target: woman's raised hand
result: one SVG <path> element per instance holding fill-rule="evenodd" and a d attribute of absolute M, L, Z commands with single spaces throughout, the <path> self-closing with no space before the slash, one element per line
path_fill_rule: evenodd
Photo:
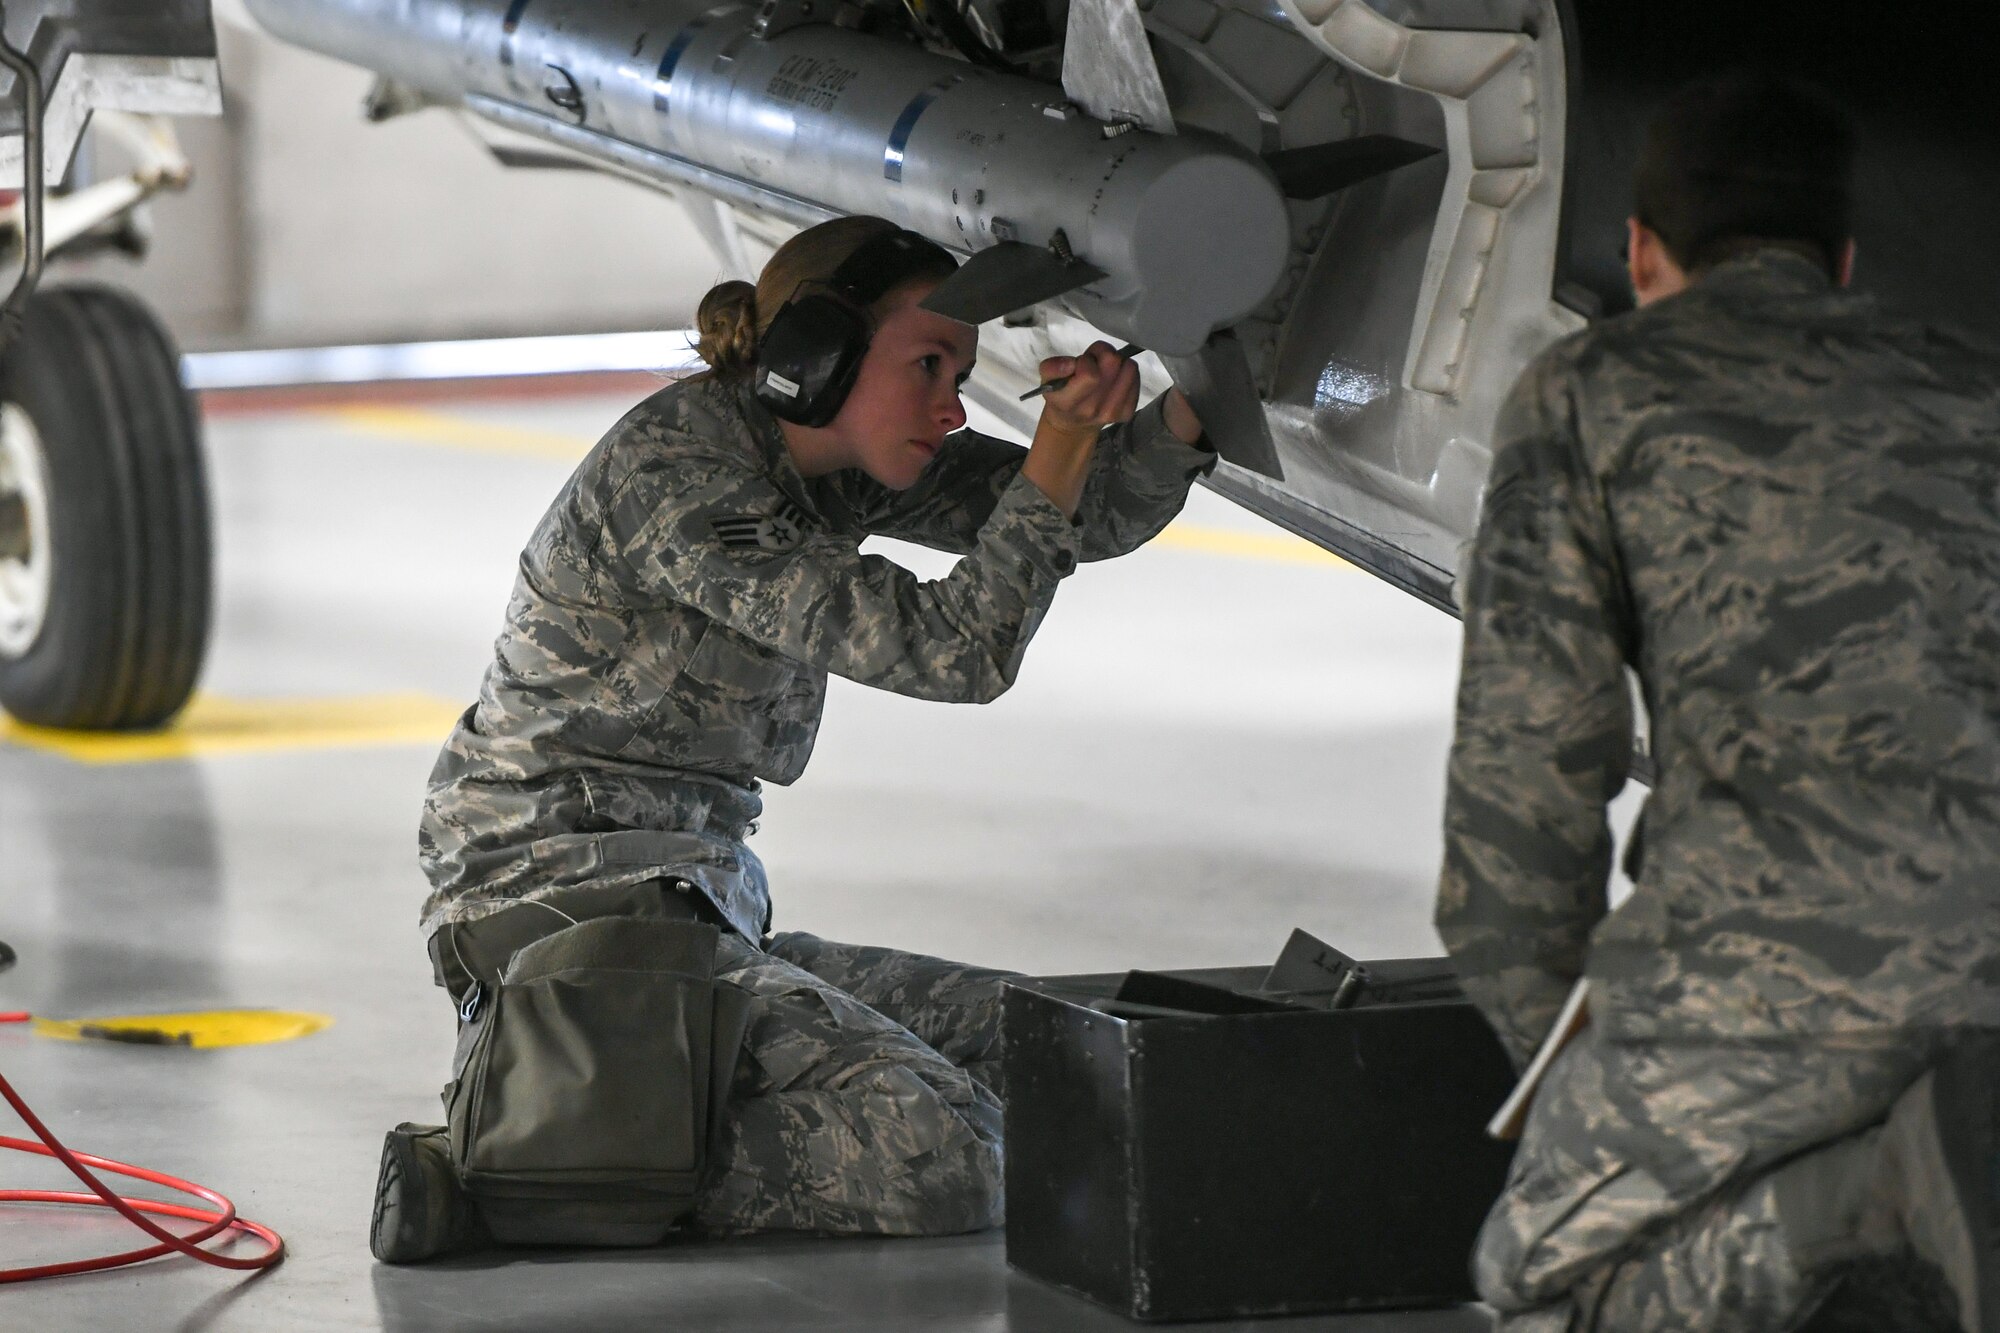
<path fill-rule="evenodd" d="M 1139 386 L 1138 369 L 1108 344 L 1096 341 L 1078 357 L 1053 357 L 1040 362 L 1043 380 L 1068 379 L 1059 387 L 1049 389 L 1043 397 L 1043 408 L 1022 474 L 1040 488 L 1065 514 L 1075 517 L 1100 427 L 1130 420 L 1135 410 Z"/>
<path fill-rule="evenodd" d="M 1067 377 L 1067 383 L 1044 394 L 1042 423 L 1066 434 L 1094 433 L 1100 427 L 1130 420 L 1136 409 L 1139 390 L 1139 371 L 1131 360 L 1120 357 L 1110 344 L 1098 340 L 1077 357 L 1053 357 L 1041 361 L 1039 369 L 1043 381 Z"/>

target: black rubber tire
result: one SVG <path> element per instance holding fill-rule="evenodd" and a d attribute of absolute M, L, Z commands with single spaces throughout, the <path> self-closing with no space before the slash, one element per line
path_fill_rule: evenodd
<path fill-rule="evenodd" d="M 212 553 L 207 482 L 198 411 L 180 379 L 178 351 L 157 319 L 132 295 L 108 286 L 76 285 L 41 290 L 29 302 L 23 331 L 0 367 L 0 399 L 18 404 L 40 434 L 48 479 L 49 605 L 39 632 L 18 657 L 0 656 L 0 709 L 25 722 L 68 728 L 131 729 L 160 726 L 185 705 L 201 669 L 210 625 Z"/>

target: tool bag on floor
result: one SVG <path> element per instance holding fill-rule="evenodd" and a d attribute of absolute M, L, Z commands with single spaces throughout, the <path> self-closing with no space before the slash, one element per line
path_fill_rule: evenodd
<path fill-rule="evenodd" d="M 682 896 L 649 884 L 613 891 L 572 890 L 442 930 L 432 953 L 462 1004 L 454 1076 L 444 1093 L 455 1166 L 496 1240 L 515 1245 L 641 1245 L 655 1243 L 691 1213 L 702 1170 L 719 1123 L 748 1021 L 748 997 L 712 980 L 718 929 L 700 920 Z"/>

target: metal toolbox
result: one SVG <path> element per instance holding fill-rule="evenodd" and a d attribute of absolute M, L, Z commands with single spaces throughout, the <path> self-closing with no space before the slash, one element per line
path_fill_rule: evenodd
<path fill-rule="evenodd" d="M 1513 1070 L 1482 1018 L 1462 996 L 1443 959 L 1368 962 L 1369 988 L 1348 1008 L 1316 1008 L 1259 992 L 1265 968 L 1027 978 L 1009 986 L 1005 999 L 1007 1258 L 1019 1270 L 1144 1321 L 1437 1305 L 1472 1300 L 1467 1261 L 1479 1225 L 1502 1186 L 1512 1147 L 1484 1137 L 1484 1122 L 1511 1089 Z M 1235 994 L 1206 1013 L 1173 1006 L 1204 987 Z M 1156 982 L 1150 1003 L 1120 1002 L 1135 977 Z"/>

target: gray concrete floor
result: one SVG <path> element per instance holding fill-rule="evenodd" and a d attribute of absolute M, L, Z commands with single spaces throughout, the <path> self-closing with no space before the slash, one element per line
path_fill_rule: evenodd
<path fill-rule="evenodd" d="M 401 742 L 338 747 L 277 731 L 259 751 L 103 765 L 0 740 L 0 933 L 22 957 L 0 980 L 0 1007 L 59 1017 L 234 1006 L 312 1010 L 334 1017 L 331 1030 L 286 1044 L 203 1051 L 67 1043 L 0 1026 L 0 1069 L 74 1147 L 175 1172 L 219 1188 L 289 1241 L 285 1265 L 250 1283 L 184 1261 L 0 1290 L 0 1325 L 24 1329 L 1087 1329 L 1124 1323 L 1006 1269 L 998 1234 L 920 1243 L 765 1239 L 622 1253 L 509 1255 L 419 1269 L 378 1268 L 364 1246 L 380 1134 L 400 1119 L 434 1120 L 452 1027 L 418 944 L 414 820 L 441 727 L 419 727 Z M 1324 560 L 1224 501 L 1197 491 L 1183 525 L 1157 545 L 1069 580 L 1013 692 L 988 708 L 947 708 L 834 683 L 814 765 L 792 790 L 772 790 L 757 847 L 771 868 L 779 925 L 1041 973 L 1267 962 L 1297 925 L 1364 957 L 1434 953 L 1428 918 L 1456 654 L 1456 624 L 1361 573 Z M 489 651 L 520 545 L 574 460 L 632 396 L 216 413 L 209 427 L 219 542 L 219 620 L 204 690 L 227 701 L 431 696 L 446 713 L 470 699 Z M 0 1267 L 127 1247 L 121 1225 L 94 1213 L 0 1209 Z M 1484 1327 L 1474 1311 L 1280 1321 L 1276 1328 L 1438 1330 Z M 7 1155 L 4 1182 L 56 1182 L 47 1164 Z"/>

